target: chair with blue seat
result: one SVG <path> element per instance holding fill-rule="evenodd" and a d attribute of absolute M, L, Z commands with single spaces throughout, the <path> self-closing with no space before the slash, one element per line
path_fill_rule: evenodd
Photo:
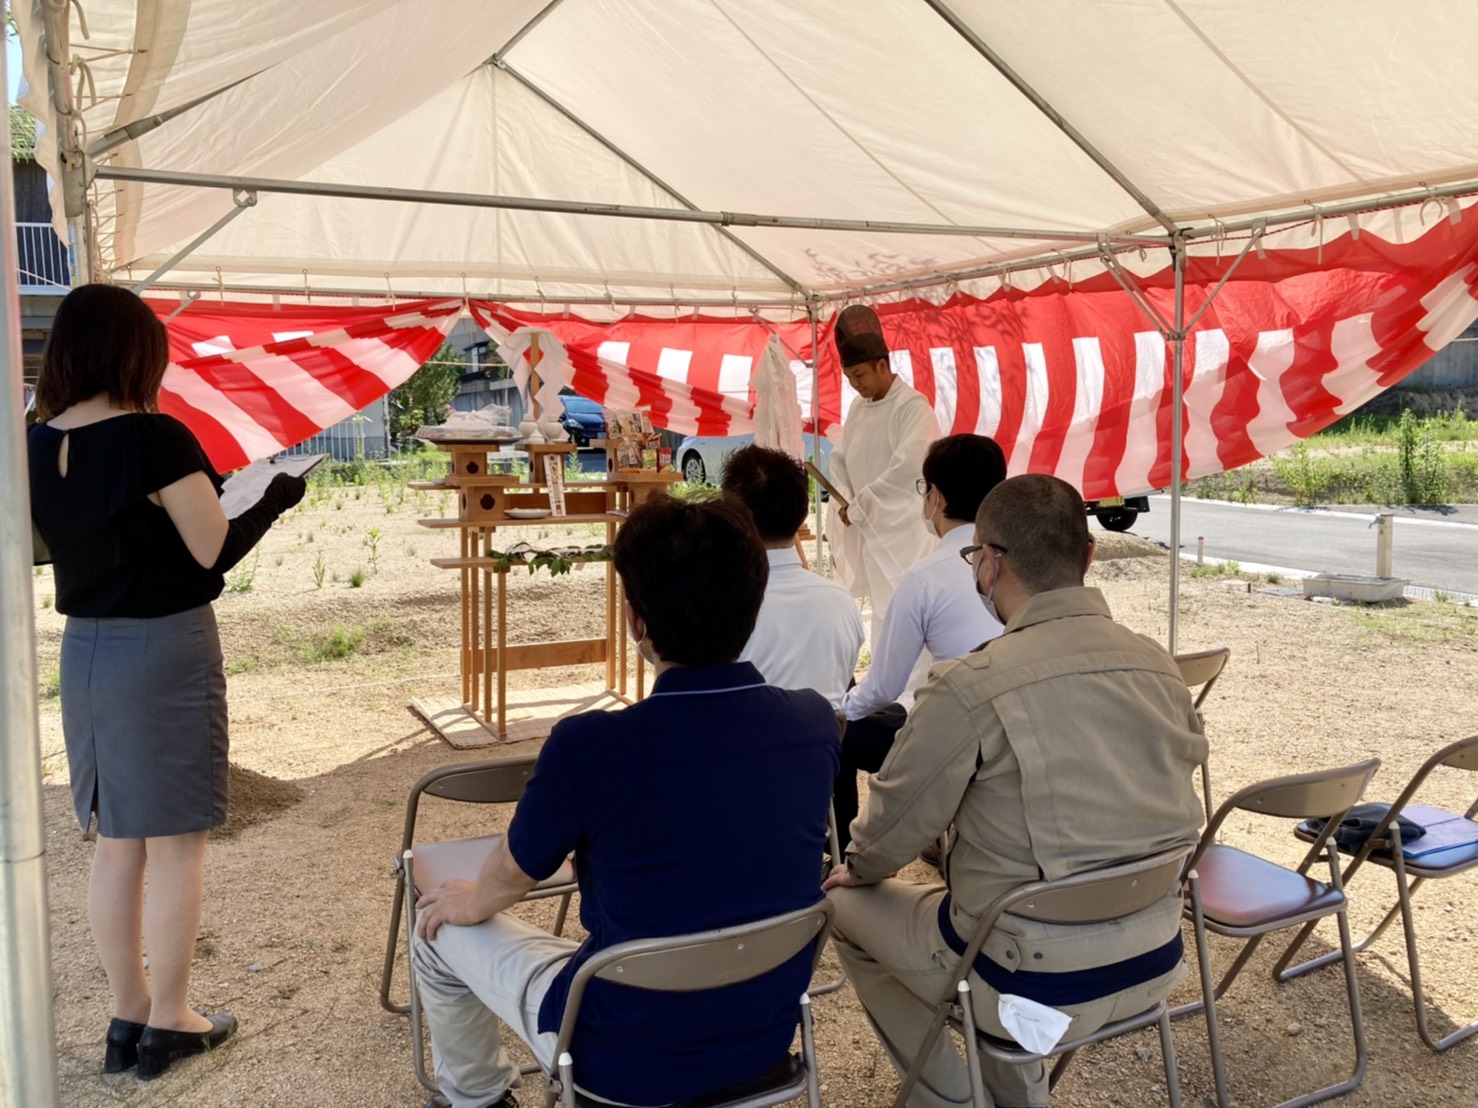
<path fill-rule="evenodd" d="M 1435 1052 L 1443 1052 L 1478 1031 L 1478 1022 L 1470 1023 L 1436 1039 L 1430 1030 L 1422 979 L 1411 898 L 1426 881 L 1454 877 L 1478 866 L 1478 800 L 1462 814 L 1430 806 L 1410 803 L 1435 769 L 1445 767 L 1468 771 L 1478 770 L 1478 734 L 1444 746 L 1425 761 L 1379 821 L 1343 871 L 1347 882 L 1368 861 L 1391 871 L 1395 877 L 1397 900 L 1370 934 L 1353 948 L 1359 954 L 1378 940 L 1398 915 L 1402 919 L 1418 1033 L 1425 1044 Z M 1287 981 L 1338 960 L 1340 952 L 1332 952 L 1291 967 L 1290 963 L 1318 923 L 1312 920 L 1299 932 L 1275 968 L 1280 981 Z M 1413 842 L 1404 842 L 1398 814 L 1422 826 L 1427 833 Z M 1303 841 L 1313 841 L 1317 833 L 1301 825 L 1294 831 Z"/>
<path fill-rule="evenodd" d="M 1262 781 L 1242 789 L 1222 803 L 1208 823 L 1188 868 L 1188 912 L 1193 922 L 1203 999 L 1177 1007 L 1171 1013 L 1172 1019 L 1204 1011 L 1217 1100 L 1221 1108 L 1229 1106 L 1225 1061 L 1221 1048 L 1216 1005 L 1247 964 L 1266 934 L 1336 916 L 1356 1056 L 1354 1070 L 1345 1081 L 1287 1100 L 1277 1108 L 1299 1108 L 1351 1092 L 1362 1083 L 1368 1059 L 1339 854 L 1332 834 L 1362 795 L 1380 763 L 1374 758 L 1346 767 Z M 1228 817 L 1239 810 L 1281 818 L 1311 818 L 1327 820 L 1296 871 L 1251 853 L 1216 841 Z M 1246 941 L 1220 982 L 1213 984 L 1208 948 L 1207 932 Z M 1327 883 L 1308 876 L 1309 870 L 1323 856 L 1330 874 Z"/>

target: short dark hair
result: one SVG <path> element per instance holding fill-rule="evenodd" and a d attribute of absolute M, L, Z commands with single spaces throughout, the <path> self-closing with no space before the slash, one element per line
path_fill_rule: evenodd
<path fill-rule="evenodd" d="M 752 634 L 765 591 L 769 570 L 768 559 L 749 513 L 742 506 L 724 498 L 690 502 L 660 494 L 634 508 L 617 533 L 612 558 L 634 612 L 644 620 L 653 648 L 666 662 L 697 667 L 736 661 Z"/>
<path fill-rule="evenodd" d="M 929 448 L 922 465 L 922 477 L 928 485 L 939 490 L 945 502 L 944 512 L 950 518 L 966 522 L 974 520 L 982 501 L 989 492 L 1006 479 L 1006 461 L 1001 447 L 991 438 L 974 434 L 955 434 L 935 440 Z"/>
<path fill-rule="evenodd" d="M 798 533 L 806 518 L 808 489 L 807 474 L 802 464 L 785 452 L 751 444 L 726 457 L 721 486 L 724 494 L 735 499 L 750 511 L 761 539 L 767 543 L 789 541 Z"/>
<path fill-rule="evenodd" d="M 46 421 L 75 404 L 105 392 L 113 403 L 128 410 L 155 411 L 160 387 L 169 359 L 168 337 L 163 323 L 139 297 L 123 287 L 90 283 L 71 290 L 58 307 L 42 357 L 35 395 L 37 413 Z"/>
<path fill-rule="evenodd" d="M 1070 484 L 1046 474 L 1028 474 L 1010 478 L 995 487 L 982 501 L 976 520 L 976 540 L 1003 548 L 1012 573 L 1028 590 L 1037 593 L 1082 585 L 1091 541 L 1083 499 Z"/>

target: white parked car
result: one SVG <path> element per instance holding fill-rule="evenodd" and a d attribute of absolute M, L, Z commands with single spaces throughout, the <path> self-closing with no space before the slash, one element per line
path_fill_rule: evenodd
<path fill-rule="evenodd" d="M 683 439 L 674 452 L 674 461 L 688 483 L 718 485 L 722 479 L 724 462 L 728 455 L 754 442 L 753 433 L 736 436 L 693 436 Z M 824 474 L 829 474 L 830 442 L 823 437 L 821 441 L 821 456 L 817 464 Z M 811 457 L 812 439 L 809 434 L 804 437 L 803 447 L 807 457 Z"/>

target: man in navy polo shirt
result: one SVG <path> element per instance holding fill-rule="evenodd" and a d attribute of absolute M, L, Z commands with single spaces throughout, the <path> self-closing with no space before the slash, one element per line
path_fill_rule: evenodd
<path fill-rule="evenodd" d="M 615 540 L 614 563 L 625 588 L 629 629 L 657 675 L 648 699 L 621 711 L 587 713 L 560 721 L 547 740 L 505 838 L 474 882 L 450 882 L 421 896 L 414 959 L 442 1096 L 428 1103 L 470 1108 L 510 1103 L 519 1074 L 499 1042 L 501 1022 L 509 1024 L 548 1070 L 570 983 L 580 963 L 599 950 L 624 941 L 728 927 L 816 904 L 831 787 L 839 762 L 837 725 L 831 705 L 818 693 L 770 688 L 751 664 L 735 662 L 755 626 L 769 571 L 765 550 L 745 509 L 722 501 L 690 503 L 662 496 L 634 509 Z M 696 993 L 659 993 L 594 980 L 586 992 L 571 1050 L 577 1087 L 599 1099 L 643 1107 L 688 1101 L 759 1076 L 785 1058 L 797 1025 L 799 999 L 809 983 L 810 951 L 753 981 Z M 554 937 L 505 912 L 574 853 L 585 944 Z M 722 867 L 714 864 L 713 844 L 727 844 Z"/>

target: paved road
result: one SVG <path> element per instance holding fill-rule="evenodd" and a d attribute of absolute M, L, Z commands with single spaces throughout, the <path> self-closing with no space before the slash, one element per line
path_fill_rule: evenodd
<path fill-rule="evenodd" d="M 1195 552 L 1197 536 L 1205 536 L 1205 558 L 1316 572 L 1371 574 L 1375 573 L 1376 529 L 1371 525 L 1374 509 L 1311 510 L 1225 503 L 1184 498 L 1180 549 Z M 1418 519 L 1411 511 L 1393 510 L 1396 515 L 1392 570 L 1396 576 L 1409 578 L 1413 585 L 1478 595 L 1478 513 L 1470 509 L 1451 512 L 1440 520 Z M 1139 516 L 1132 533 L 1168 546 L 1170 523 L 1170 496 L 1150 497 L 1151 512 Z"/>

